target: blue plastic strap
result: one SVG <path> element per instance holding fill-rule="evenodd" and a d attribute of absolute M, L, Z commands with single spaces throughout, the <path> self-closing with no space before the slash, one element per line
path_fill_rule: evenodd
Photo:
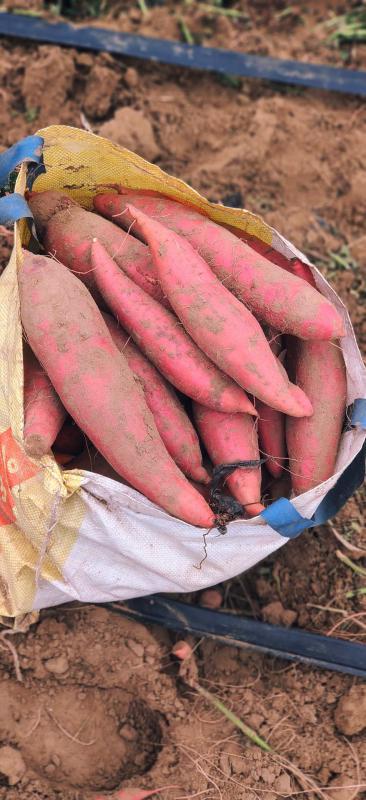
<path fill-rule="evenodd" d="M 310 520 L 302 517 L 290 501 L 285 498 L 280 498 L 263 511 L 261 515 L 270 526 L 284 538 L 295 538 L 307 529 L 324 523 L 339 511 L 365 479 L 365 465 L 366 441 L 357 455 L 340 477 L 334 486 L 323 499 Z"/>
<path fill-rule="evenodd" d="M 13 193 L 0 198 L 0 224 L 5 226 L 9 225 L 22 218 L 32 218 L 33 216 L 31 211 L 23 195 L 17 193 Z"/>
<path fill-rule="evenodd" d="M 36 135 L 25 137 L 0 155 L 0 188 L 6 185 L 9 174 L 13 171 L 22 163 L 27 161 L 39 164 L 42 159 L 43 138 Z"/>
<path fill-rule="evenodd" d="M 360 427 L 361 429 L 366 430 L 366 398 L 359 398 L 354 401 L 351 419 L 351 425 L 356 427 Z"/>

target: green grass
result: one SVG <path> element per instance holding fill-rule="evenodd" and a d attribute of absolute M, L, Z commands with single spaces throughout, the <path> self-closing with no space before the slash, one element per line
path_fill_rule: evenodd
<path fill-rule="evenodd" d="M 183 39 L 187 44 L 191 45 L 191 46 L 195 44 L 195 41 L 193 35 L 190 30 L 187 24 L 183 18 L 184 17 L 178 17 L 178 25 Z"/>
<path fill-rule="evenodd" d="M 323 26 L 331 31 L 329 41 L 334 42 L 341 47 L 344 43 L 366 42 L 366 10 L 365 6 L 360 6 L 351 10 L 345 14 L 334 17 L 326 22 Z"/>
<path fill-rule="evenodd" d="M 343 553 L 337 549 L 336 555 L 343 564 L 349 568 L 355 573 L 360 576 L 366 577 L 366 569 L 356 563 Z"/>
<path fill-rule="evenodd" d="M 27 108 L 24 114 L 24 116 L 27 122 L 31 123 L 35 121 L 38 117 L 39 109 L 35 107 L 31 107 Z"/>
<path fill-rule="evenodd" d="M 10 173 L 8 177 L 7 182 L 1 189 L 0 191 L 2 197 L 6 194 L 13 193 L 15 188 L 15 184 L 18 176 L 18 170 L 14 170 L 14 171 Z"/>

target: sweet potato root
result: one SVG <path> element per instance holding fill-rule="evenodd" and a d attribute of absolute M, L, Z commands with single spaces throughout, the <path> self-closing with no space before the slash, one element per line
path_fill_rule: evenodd
<path fill-rule="evenodd" d="M 123 194 L 114 194 L 97 195 L 94 199 L 94 208 L 122 227 L 128 228 L 132 225 L 132 232 L 139 234 L 134 223 L 134 215 L 125 208 L 129 203 L 177 233 L 185 237 L 207 262 L 220 280 L 261 320 L 281 331 L 290 333 L 301 338 L 317 340 L 336 338 L 345 334 L 343 322 L 338 312 L 331 303 L 312 287 L 295 275 L 287 273 L 228 230 L 192 209 L 165 197 L 154 197 L 142 193 L 122 190 Z"/>
<path fill-rule="evenodd" d="M 183 393 L 207 406 L 226 411 L 245 411 L 256 415 L 256 411 L 243 390 L 213 364 L 197 346 L 174 315 L 145 293 L 137 286 L 118 268 L 101 243 L 95 240 L 92 245 L 91 257 L 98 289 L 118 320 L 133 338 L 140 349 L 158 369 L 170 383 Z"/>
<path fill-rule="evenodd" d="M 28 455 L 35 458 L 40 458 L 49 452 L 66 418 L 66 411 L 56 393 L 48 376 L 30 348 L 25 343 L 24 348 L 24 448 Z"/>
<path fill-rule="evenodd" d="M 174 516 L 194 525 L 209 527 L 214 524 L 214 516 L 202 496 L 192 488 L 165 449 L 143 395 L 142 389 L 134 377 L 124 357 L 115 346 L 99 310 L 86 288 L 66 267 L 48 258 L 25 253 L 19 273 L 19 285 L 22 323 L 31 347 L 49 376 L 66 409 L 79 426 L 116 471 L 144 495 Z"/>
<path fill-rule="evenodd" d="M 147 248 L 127 233 L 122 233 L 116 226 L 94 213 L 85 210 L 69 197 L 56 190 L 48 190 L 40 193 L 33 192 L 28 194 L 28 201 L 33 214 L 37 230 L 47 253 L 59 260 L 83 280 L 90 289 L 94 288 L 94 277 L 90 259 L 91 240 L 96 237 L 102 242 L 117 264 L 135 283 L 160 302 L 167 304 L 154 274 L 151 259 Z"/>
<path fill-rule="evenodd" d="M 308 491 L 333 475 L 346 408 L 346 372 L 342 351 L 337 343 L 321 342 L 304 342 L 288 336 L 287 348 L 289 369 L 294 378 L 309 396 L 313 406 L 313 415 L 307 420 L 296 420 L 295 424 L 291 418 L 286 419 L 286 437 L 292 483 L 295 495 Z"/>
<path fill-rule="evenodd" d="M 220 282 L 212 272 L 207 264 L 193 248 L 188 241 L 131 206 L 128 206 L 129 214 L 136 219 L 136 227 L 149 245 L 159 278 L 163 289 L 177 315 L 192 338 L 201 349 L 219 368 L 256 397 L 285 413 L 301 416 L 312 413 L 311 405 L 305 395 L 298 387 L 291 385 L 280 369 L 257 320 Z"/>
<path fill-rule="evenodd" d="M 207 409 L 194 403 L 193 408 L 196 425 L 208 453 L 214 465 L 224 464 L 238 461 L 259 459 L 258 441 L 255 420 L 248 414 L 224 414 Z M 246 512 L 252 517 L 262 512 L 265 508 L 260 501 L 261 493 L 261 471 L 260 467 L 244 469 L 237 469 L 227 478 L 226 482 L 232 494 L 244 507 Z"/>
<path fill-rule="evenodd" d="M 202 465 L 202 456 L 197 434 L 176 394 L 163 377 L 133 343 L 130 336 L 107 314 L 102 314 L 114 342 L 119 350 L 123 353 L 132 372 L 140 380 L 144 393 L 146 402 L 154 418 L 157 429 L 168 451 L 183 473 L 194 480 L 205 483 L 209 482 L 209 475 Z"/>

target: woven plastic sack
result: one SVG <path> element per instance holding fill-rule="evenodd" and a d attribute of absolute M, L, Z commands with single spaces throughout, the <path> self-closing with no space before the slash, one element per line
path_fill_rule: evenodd
<path fill-rule="evenodd" d="M 139 493 L 112 480 L 89 472 L 61 470 L 51 455 L 38 461 L 29 459 L 23 450 L 23 378 L 22 343 L 17 272 L 22 256 L 20 247 L 30 239 L 29 210 L 24 199 L 26 184 L 37 191 L 55 188 L 62 190 L 88 209 L 99 184 L 120 183 L 131 188 L 148 188 L 194 206 L 216 221 L 234 226 L 257 237 L 288 257 L 297 256 L 309 263 L 304 255 L 253 213 L 210 203 L 191 188 L 134 154 L 90 133 L 62 126 L 51 126 L 20 142 L 0 157 L 0 180 L 18 164 L 22 163 L 14 193 L 0 200 L 0 222 L 16 220 L 14 248 L 9 263 L 0 279 L 0 345 L 1 349 L 0 444 L 0 615 L 12 616 L 72 600 L 99 602 L 126 599 L 158 592 L 188 592 L 219 583 L 251 567 L 307 528 L 324 521 L 337 511 L 362 480 L 364 464 L 366 376 L 347 311 L 333 290 L 317 270 L 312 267 L 318 289 L 336 305 L 345 322 L 347 335 L 341 342 L 347 370 L 348 429 L 343 433 L 334 475 L 316 488 L 292 500 L 280 499 L 253 520 L 231 522 L 225 535 L 213 531 L 203 539 L 203 531 L 170 516 Z"/>

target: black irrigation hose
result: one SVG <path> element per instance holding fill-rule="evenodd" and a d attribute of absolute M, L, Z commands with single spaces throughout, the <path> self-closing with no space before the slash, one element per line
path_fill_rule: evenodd
<path fill-rule="evenodd" d="M 131 34 L 122 33 L 107 29 L 85 26 L 79 27 L 62 22 L 50 23 L 42 19 L 24 15 L 0 13 L 0 35 L 88 50 L 109 52 L 121 56 L 133 57 L 151 61 L 225 74 L 258 78 L 283 83 L 366 96 L 366 72 L 259 56 L 215 48 L 197 46 Z"/>
<path fill-rule="evenodd" d="M 226 613 L 214 611 L 174 600 L 163 596 L 156 595 L 128 601 L 122 605 L 104 604 L 109 610 L 137 620 L 142 623 L 158 624 L 176 631 L 212 638 L 225 645 L 268 654 L 291 661 L 298 661 L 311 666 L 366 678 L 366 646 L 293 628 L 289 629 L 270 625 L 265 623 Z"/>

